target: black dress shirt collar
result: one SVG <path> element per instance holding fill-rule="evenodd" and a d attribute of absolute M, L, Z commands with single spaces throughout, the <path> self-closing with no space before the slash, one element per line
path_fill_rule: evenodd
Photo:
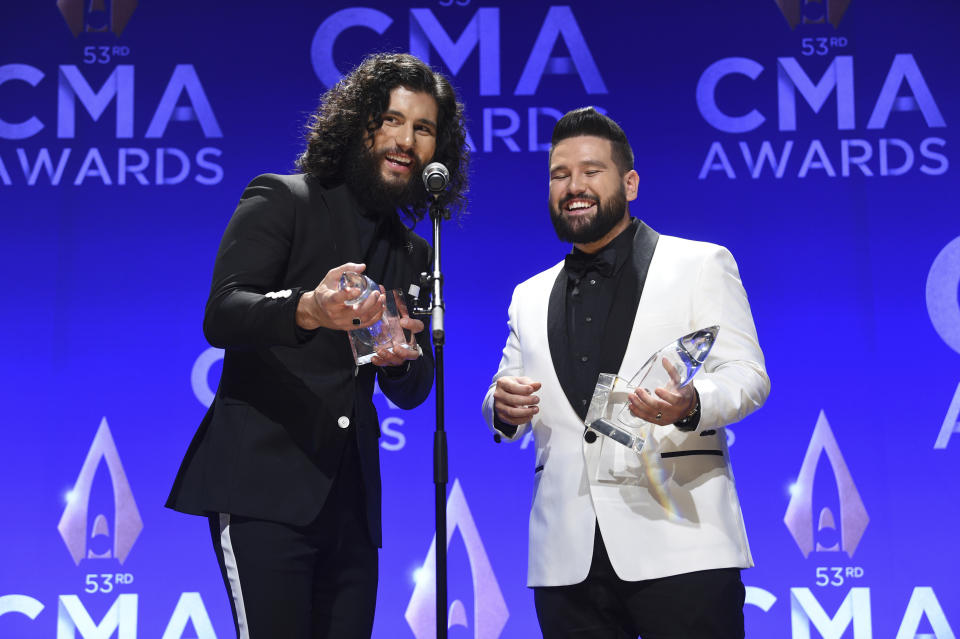
<path fill-rule="evenodd" d="M 565 259 L 565 269 L 571 277 L 578 279 L 591 270 L 608 277 L 616 276 L 631 256 L 635 234 L 639 225 L 639 219 L 631 218 L 629 225 L 619 234 L 596 252 L 591 254 L 574 247 L 572 251 Z"/>

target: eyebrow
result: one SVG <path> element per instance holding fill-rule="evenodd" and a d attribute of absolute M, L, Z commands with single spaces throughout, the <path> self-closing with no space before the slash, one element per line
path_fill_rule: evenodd
<path fill-rule="evenodd" d="M 607 163 L 599 160 L 594 160 L 589 158 L 575 163 L 581 166 L 607 168 Z M 569 168 L 563 164 L 559 164 L 550 167 L 549 172 L 553 172 L 559 170 L 563 170 Z"/>
<path fill-rule="evenodd" d="M 435 129 L 439 128 L 438 127 L 437 123 L 427 118 L 421 118 L 415 121 L 419 123 L 425 124 L 429 125 Z M 383 116 L 388 114 L 406 118 L 405 114 L 399 111 L 392 109 L 388 109 L 383 112 Z"/>

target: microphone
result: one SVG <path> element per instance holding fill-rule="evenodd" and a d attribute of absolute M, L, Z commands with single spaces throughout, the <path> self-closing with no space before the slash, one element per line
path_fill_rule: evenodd
<path fill-rule="evenodd" d="M 427 191 L 435 195 L 440 193 L 445 190 L 449 183 L 450 177 L 448 169 L 441 162 L 432 162 L 426 166 L 422 174 L 422 178 Z"/>

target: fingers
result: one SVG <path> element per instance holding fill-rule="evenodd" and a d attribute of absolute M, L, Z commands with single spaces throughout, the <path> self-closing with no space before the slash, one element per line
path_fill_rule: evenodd
<path fill-rule="evenodd" d="M 337 284 L 337 287 L 328 289 L 330 293 L 329 299 L 331 303 L 336 303 L 343 304 L 350 300 L 359 296 L 361 292 L 360 288 L 348 287 L 341 290 Z M 320 287 L 324 286 L 322 283 Z"/>
<path fill-rule="evenodd" d="M 337 314 L 339 318 L 337 324 L 345 330 L 350 330 L 367 328 L 378 322 L 381 318 L 385 309 L 382 297 L 377 293 L 373 293 L 360 305 L 341 305 L 341 310 Z"/>
<path fill-rule="evenodd" d="M 642 388 L 638 388 L 632 394 L 628 395 L 629 407 L 631 414 L 645 421 L 656 424 L 671 424 L 686 416 L 693 401 L 694 393 L 692 385 L 688 385 L 675 392 L 662 388 L 656 388 L 653 394 Z"/>
<path fill-rule="evenodd" d="M 355 263 L 349 262 L 330 270 L 330 273 L 335 273 L 338 280 L 344 271 L 345 272 L 349 271 L 357 273 L 363 273 L 366 267 L 364 263 Z"/>
<path fill-rule="evenodd" d="M 371 325 L 380 319 L 386 307 L 386 298 L 382 293 L 374 291 L 362 302 L 358 304 L 344 304 L 345 308 L 349 310 L 353 317 L 360 318 L 363 326 L 367 326 Z"/>
<path fill-rule="evenodd" d="M 653 422 L 657 413 L 662 413 L 663 408 L 668 404 L 664 401 L 659 399 L 643 388 L 638 388 L 627 397 L 631 414 L 644 420 Z"/>
<path fill-rule="evenodd" d="M 650 423 L 657 424 L 669 424 L 676 420 L 671 417 L 676 412 L 676 409 L 672 409 L 670 404 L 662 399 L 650 393 L 645 389 L 639 388 L 633 394 L 628 395 L 629 409 L 632 415 Z"/>
<path fill-rule="evenodd" d="M 369 327 L 380 319 L 385 309 L 385 297 L 380 291 L 375 291 L 359 304 L 349 305 L 345 303 L 360 296 L 361 290 L 355 287 L 350 287 L 340 290 L 340 278 L 346 272 L 361 273 L 366 269 L 365 264 L 349 262 L 331 269 L 314 290 L 303 295 L 298 310 L 298 324 L 309 329 L 320 327 L 337 330 L 349 330 Z"/>
<path fill-rule="evenodd" d="M 538 404 L 540 400 L 539 396 L 533 395 L 542 387 L 540 383 L 526 377 L 508 377 L 497 379 L 497 385 L 494 391 L 494 409 L 501 421 L 514 425 L 524 424 L 532 419 L 539 411 Z"/>
<path fill-rule="evenodd" d="M 385 298 L 378 292 L 374 292 L 360 304 L 352 305 L 345 304 L 341 295 L 342 291 L 333 291 L 327 290 L 315 296 L 319 314 L 326 318 L 321 324 L 328 328 L 340 330 L 349 330 L 368 327 L 379 321 L 385 309 Z"/>
<path fill-rule="evenodd" d="M 495 397 L 494 402 L 494 409 L 499 419 L 505 423 L 517 426 L 527 423 L 539 412 L 539 408 L 535 406 L 523 407 L 512 406 L 499 403 Z"/>
<path fill-rule="evenodd" d="M 425 327 L 424 323 L 420 320 L 407 317 L 402 317 L 399 321 L 401 328 L 411 331 L 413 334 L 417 334 L 423 331 Z"/>
<path fill-rule="evenodd" d="M 337 301 L 342 301 L 355 297 L 359 294 L 359 290 L 355 288 L 349 288 L 339 292 L 339 287 L 341 276 L 346 272 L 361 273 L 365 271 L 365 264 L 349 262 L 329 270 L 317 289 L 325 288 L 342 294 Z"/>
<path fill-rule="evenodd" d="M 692 385 L 688 385 L 676 391 L 661 388 L 657 388 L 654 392 L 657 397 L 672 405 L 683 407 L 691 403 L 694 393 Z"/>
<path fill-rule="evenodd" d="M 399 323 L 406 341 L 405 345 L 411 349 L 417 350 L 417 346 L 416 335 L 423 331 L 424 327 L 424 323 L 422 321 L 406 317 L 401 317 Z"/>
<path fill-rule="evenodd" d="M 329 270 L 315 290 L 316 294 L 323 296 L 328 303 L 341 303 L 347 300 L 357 297 L 361 291 L 355 287 L 350 287 L 340 290 L 340 280 L 342 275 L 346 272 L 362 273 L 365 269 L 365 264 L 350 263 L 346 263 Z"/>
<path fill-rule="evenodd" d="M 680 384 L 680 377 L 679 372 L 675 366 L 666 358 L 663 358 L 662 363 L 664 368 L 668 374 L 672 382 L 674 387 L 678 387 Z"/>
<path fill-rule="evenodd" d="M 408 361 L 417 359 L 422 356 L 420 352 L 415 346 L 411 347 L 408 345 L 395 345 L 392 350 L 382 349 L 377 349 L 376 355 L 370 361 L 377 366 L 399 366 L 404 364 Z"/>
<path fill-rule="evenodd" d="M 508 393 L 520 395 L 530 395 L 541 388 L 541 383 L 535 381 L 527 377 L 521 376 L 516 377 L 506 376 L 497 380 L 497 386 L 498 390 L 502 389 Z"/>
<path fill-rule="evenodd" d="M 376 354 L 371 361 L 378 366 L 398 366 L 403 364 L 410 360 L 416 360 L 423 355 L 415 341 L 411 338 L 410 342 L 401 342 L 393 341 L 393 347 L 389 350 L 385 347 L 377 349 Z"/>
<path fill-rule="evenodd" d="M 398 366 L 405 363 L 405 359 L 401 357 L 397 354 L 385 349 L 377 349 L 376 355 L 370 361 L 376 366 L 384 367 L 391 366 Z"/>
<path fill-rule="evenodd" d="M 347 304 L 347 302 L 359 296 L 361 292 L 360 288 L 350 287 L 339 291 L 339 280 L 342 274 L 346 272 L 362 273 L 365 269 L 365 263 L 346 263 L 331 270 L 327 276 L 335 275 L 336 281 L 335 293 L 331 300 L 332 303 L 341 302 L 348 310 L 344 311 L 349 317 L 349 325 L 347 329 L 365 328 L 371 326 L 381 319 L 386 307 L 385 289 L 379 285 L 379 291 L 374 291 L 364 300 L 358 304 Z M 337 313 L 342 317 L 343 313 Z"/>

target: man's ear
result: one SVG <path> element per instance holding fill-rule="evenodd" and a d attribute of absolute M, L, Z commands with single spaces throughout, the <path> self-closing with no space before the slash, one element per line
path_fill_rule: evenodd
<path fill-rule="evenodd" d="M 639 174 L 634 170 L 629 170 L 623 177 L 623 183 L 627 201 L 631 201 L 635 200 L 638 194 L 639 182 Z"/>

